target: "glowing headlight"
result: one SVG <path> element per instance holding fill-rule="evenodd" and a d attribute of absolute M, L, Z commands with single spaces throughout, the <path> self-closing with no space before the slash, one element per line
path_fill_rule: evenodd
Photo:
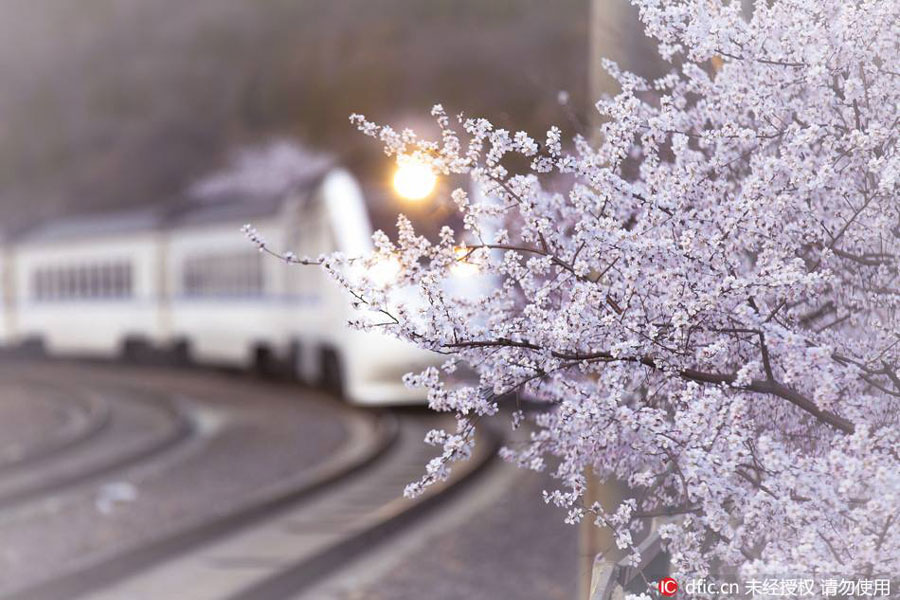
<path fill-rule="evenodd" d="M 421 200 L 429 196 L 434 190 L 437 180 L 437 176 L 429 165 L 409 158 L 401 158 L 393 179 L 393 185 L 398 195 L 407 200 Z"/>

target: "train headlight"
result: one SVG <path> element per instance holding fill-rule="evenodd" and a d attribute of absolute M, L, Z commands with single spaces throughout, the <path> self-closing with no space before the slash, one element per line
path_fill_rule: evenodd
<path fill-rule="evenodd" d="M 429 165 L 411 158 L 400 157 L 396 171 L 393 178 L 393 185 L 398 195 L 404 199 L 416 201 L 426 198 L 433 192 L 437 181 L 437 176 Z"/>

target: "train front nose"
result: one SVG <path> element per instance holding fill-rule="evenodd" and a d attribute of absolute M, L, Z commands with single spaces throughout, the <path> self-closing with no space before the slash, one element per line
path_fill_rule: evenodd
<path fill-rule="evenodd" d="M 410 389 L 403 382 L 403 375 L 412 372 L 419 372 L 430 366 L 438 366 L 445 360 L 441 355 L 421 349 L 410 343 L 382 334 L 371 332 L 356 332 L 348 358 L 346 384 L 347 396 L 350 401 L 361 404 L 424 404 L 427 400 L 427 391 L 423 389 Z"/>

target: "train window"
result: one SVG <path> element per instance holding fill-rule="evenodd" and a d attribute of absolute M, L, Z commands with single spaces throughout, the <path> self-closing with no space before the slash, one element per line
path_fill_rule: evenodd
<path fill-rule="evenodd" d="M 32 276 L 32 297 L 39 301 L 44 300 L 44 273 L 43 269 L 36 269 Z"/>
<path fill-rule="evenodd" d="M 72 299 L 77 297 L 77 281 L 76 274 L 73 268 L 69 267 L 64 269 L 65 281 L 65 299 Z"/>
<path fill-rule="evenodd" d="M 113 296 L 117 298 L 122 298 L 131 296 L 132 292 L 132 279 L 131 264 L 120 262 L 114 265 L 113 272 L 113 282 L 112 286 L 113 292 Z"/>
<path fill-rule="evenodd" d="M 186 259 L 183 266 L 182 279 L 182 291 L 186 297 L 232 297 L 260 295 L 263 291 L 263 270 L 262 257 L 256 252 L 243 252 L 230 254 L 193 256 Z"/>
<path fill-rule="evenodd" d="M 112 268 L 112 297 L 118 298 L 124 295 L 125 287 L 125 279 L 123 266 L 119 263 L 115 263 Z"/>
<path fill-rule="evenodd" d="M 97 266 L 96 294 L 100 298 L 108 298 L 110 294 L 109 285 L 109 267 L 108 263 L 102 263 Z"/>
<path fill-rule="evenodd" d="M 126 286 L 125 295 L 130 297 L 133 293 L 133 284 L 131 263 L 125 265 L 126 277 Z"/>
<path fill-rule="evenodd" d="M 80 296 L 79 292 L 80 292 L 79 272 L 77 267 L 68 267 L 69 287 L 69 299 L 78 299 Z"/>
<path fill-rule="evenodd" d="M 51 274 L 51 286 L 53 289 L 53 299 L 59 300 L 65 298 L 65 289 L 63 277 L 63 269 L 57 267 L 52 269 Z"/>
<path fill-rule="evenodd" d="M 132 265 L 127 261 L 118 261 L 67 266 L 63 267 L 41 267 L 34 270 L 31 279 L 31 297 L 37 301 L 112 298 L 127 298 L 133 295 L 133 282 Z"/>
<path fill-rule="evenodd" d="M 65 300 L 71 297 L 71 289 L 70 282 L 71 284 L 70 270 L 67 268 L 60 268 L 59 272 L 60 286 L 60 299 Z"/>
<path fill-rule="evenodd" d="M 65 270 L 67 281 L 67 299 L 77 299 L 79 296 L 79 281 L 77 267 L 70 266 L 65 268 Z"/>
<path fill-rule="evenodd" d="M 51 272 L 51 285 L 53 288 L 53 299 L 60 299 L 64 298 L 65 290 L 64 291 L 63 270 L 60 268 L 53 268 Z"/>
<path fill-rule="evenodd" d="M 74 299 L 78 298 L 78 278 L 76 269 L 72 267 L 68 267 L 66 270 L 67 286 L 67 299 Z"/>
<path fill-rule="evenodd" d="M 98 282 L 99 268 L 97 264 L 92 264 L 86 267 L 86 296 L 89 298 L 95 298 L 99 297 Z"/>
<path fill-rule="evenodd" d="M 186 260 L 185 266 L 183 286 L 185 295 L 190 296 L 204 296 L 207 290 L 206 281 L 210 274 L 209 269 L 205 268 L 205 261 L 203 257 L 191 257 Z"/>
<path fill-rule="evenodd" d="M 88 268 L 83 265 L 74 268 L 75 276 L 75 294 L 77 298 L 89 298 L 89 275 Z"/>
<path fill-rule="evenodd" d="M 55 267 L 46 269 L 48 290 L 48 300 L 56 300 L 60 298 L 59 269 Z"/>
<path fill-rule="evenodd" d="M 38 282 L 39 285 L 37 293 L 38 299 L 44 301 L 52 299 L 52 277 L 53 273 L 50 269 L 44 268 L 39 271 L 40 278 Z"/>
<path fill-rule="evenodd" d="M 93 298 L 104 298 L 103 281 L 103 277 L 104 265 L 101 263 L 96 263 L 91 266 L 91 293 Z"/>

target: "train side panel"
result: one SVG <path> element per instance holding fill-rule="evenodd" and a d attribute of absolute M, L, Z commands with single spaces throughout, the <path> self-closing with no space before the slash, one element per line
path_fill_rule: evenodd
<path fill-rule="evenodd" d="M 169 233 L 169 242 L 166 249 L 166 284 L 172 296 L 167 308 L 169 324 L 167 334 L 170 344 L 186 344 L 191 359 L 200 362 L 248 368 L 265 356 L 280 357 L 288 351 L 288 338 L 280 320 L 286 298 L 283 281 L 284 264 L 270 256 L 261 254 L 240 232 L 243 222 L 237 220 L 172 229 Z M 281 219 L 267 218 L 253 223 L 274 247 L 282 247 L 283 239 Z"/>
<path fill-rule="evenodd" d="M 34 235 L 8 247 L 0 263 L 4 294 L 0 296 L 0 343 L 41 345 L 50 354 L 116 357 L 133 342 L 162 349 L 178 349 L 179 355 L 199 363 L 247 368 L 267 359 L 286 367 L 310 383 L 324 382 L 340 389 L 351 403 L 376 405 L 424 402 L 424 393 L 404 387 L 402 374 L 442 362 L 440 357 L 379 333 L 352 330 L 346 323 L 355 315 L 348 296 L 319 267 L 291 265 L 259 252 L 239 231 L 249 219 L 274 250 L 315 257 L 337 251 L 356 257 L 372 250 L 371 227 L 361 192 L 351 174 L 335 169 L 314 189 L 287 195 L 253 217 L 238 217 L 229 206 L 200 208 L 168 222 L 146 219 L 150 225 L 100 234 L 92 229 L 66 233 L 67 238 Z"/>
<path fill-rule="evenodd" d="M 159 341 L 158 278 L 158 232 L 150 231 L 120 237 L 25 243 L 14 249 L 12 259 L 15 269 L 12 279 L 15 292 L 14 341 L 21 343 L 38 343 L 51 353 L 113 357 L 120 353 L 125 340 L 134 340 L 153 345 Z"/>

